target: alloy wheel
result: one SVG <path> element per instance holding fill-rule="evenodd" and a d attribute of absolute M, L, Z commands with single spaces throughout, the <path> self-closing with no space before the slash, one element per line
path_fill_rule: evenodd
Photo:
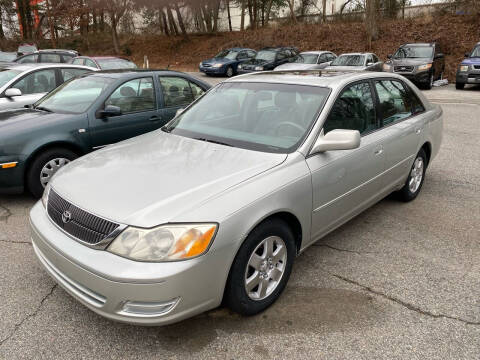
<path fill-rule="evenodd" d="M 417 157 L 413 165 L 410 175 L 409 185 L 409 189 L 412 194 L 417 192 L 422 182 L 424 169 L 424 162 L 422 158 L 421 157 Z"/>

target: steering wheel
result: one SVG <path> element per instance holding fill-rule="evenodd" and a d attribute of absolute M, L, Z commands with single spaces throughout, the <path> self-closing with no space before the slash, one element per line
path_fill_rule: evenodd
<path fill-rule="evenodd" d="M 283 128 L 281 127 L 289 126 L 299 131 L 300 132 L 299 135 L 303 135 L 303 134 L 305 131 L 305 129 L 301 126 L 293 122 L 287 121 L 286 121 L 279 123 L 276 127 L 275 131 L 275 135 L 279 135 L 279 129 Z"/>

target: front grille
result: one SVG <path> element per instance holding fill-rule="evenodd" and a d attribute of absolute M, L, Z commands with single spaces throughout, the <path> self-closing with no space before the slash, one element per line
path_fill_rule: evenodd
<path fill-rule="evenodd" d="M 412 72 L 414 68 L 413 66 L 394 66 L 394 71 L 397 72 Z"/>
<path fill-rule="evenodd" d="M 473 65 L 474 69 L 480 70 L 480 65 L 474 65 L 474 67 Z"/>
<path fill-rule="evenodd" d="M 207 63 L 203 63 L 202 66 L 206 68 L 213 66 L 212 65 Z"/>
<path fill-rule="evenodd" d="M 468 78 L 471 78 L 480 79 L 480 74 L 470 74 L 469 73 Z"/>
<path fill-rule="evenodd" d="M 96 245 L 106 238 L 119 227 L 119 224 L 114 223 L 89 213 L 81 209 L 62 198 L 51 188 L 48 198 L 47 211 L 52 221 L 67 233 L 77 239 L 92 245 Z"/>

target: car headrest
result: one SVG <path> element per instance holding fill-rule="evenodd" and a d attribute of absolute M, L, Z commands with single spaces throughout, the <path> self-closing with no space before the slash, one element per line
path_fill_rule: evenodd
<path fill-rule="evenodd" d="M 285 109 L 290 108 L 296 106 L 296 93 L 280 92 L 276 94 L 275 99 L 275 105 L 279 108 Z"/>
<path fill-rule="evenodd" d="M 136 92 L 135 91 L 132 87 L 128 86 L 125 86 L 120 89 L 120 94 L 124 97 L 132 97 L 136 96 Z"/>

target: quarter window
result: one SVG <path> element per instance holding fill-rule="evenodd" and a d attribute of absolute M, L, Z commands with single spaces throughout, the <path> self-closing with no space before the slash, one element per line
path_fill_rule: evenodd
<path fill-rule="evenodd" d="M 362 134 L 375 130 L 377 126 L 374 102 L 370 85 L 368 82 L 360 82 L 352 85 L 345 89 L 335 103 L 324 125 L 324 134 L 336 129 L 342 129 L 357 130 Z"/>
<path fill-rule="evenodd" d="M 380 81 L 376 81 L 375 85 L 378 95 L 380 103 L 380 110 L 384 126 L 401 120 L 410 117 L 412 114 L 411 100 L 402 83 L 395 80 L 384 80 Z"/>
<path fill-rule="evenodd" d="M 77 65 L 84 65 L 84 59 L 82 58 L 77 58 L 73 60 L 72 63 L 72 64 Z"/>
<path fill-rule="evenodd" d="M 90 67 L 97 68 L 98 68 L 95 62 L 90 59 L 85 59 L 85 65 Z"/>
<path fill-rule="evenodd" d="M 118 87 L 106 101 L 104 106 L 111 105 L 118 106 L 121 110 L 123 114 L 137 112 L 153 110 L 156 108 L 155 103 L 155 96 L 153 80 L 150 76 L 145 78 L 135 79 L 127 82 Z"/>
<path fill-rule="evenodd" d="M 175 107 L 184 106 L 189 104 L 202 95 L 204 92 L 199 86 L 182 78 L 178 77 L 166 77 L 160 76 L 159 79 L 162 87 L 164 102 L 165 107 Z"/>
<path fill-rule="evenodd" d="M 20 89 L 23 95 L 49 92 L 55 88 L 56 86 L 55 70 L 51 69 L 43 70 L 37 71 L 26 76 L 22 79 L 10 87 Z"/>
<path fill-rule="evenodd" d="M 68 68 L 64 68 L 60 70 L 63 78 L 63 81 L 66 81 L 72 78 L 86 73 L 90 71 L 88 70 L 82 69 Z"/>

